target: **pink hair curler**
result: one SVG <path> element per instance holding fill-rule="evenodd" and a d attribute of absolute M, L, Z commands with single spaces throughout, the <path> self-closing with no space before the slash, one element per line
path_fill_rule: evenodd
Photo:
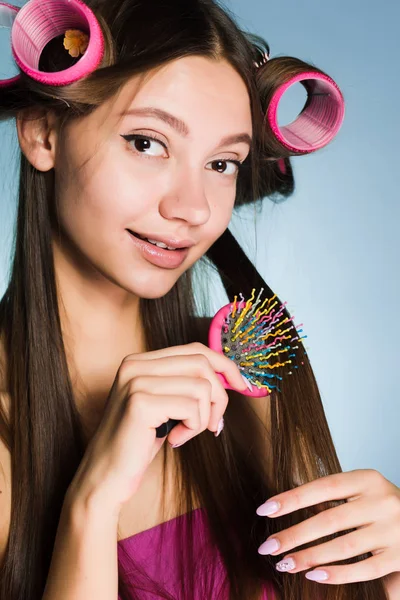
<path fill-rule="evenodd" d="M 32 78 L 44 84 L 56 86 L 67 85 L 86 76 L 96 69 L 102 60 L 105 46 L 104 37 L 98 21 L 93 12 L 80 0 L 30 0 L 21 9 L 5 3 L 0 3 L 0 27 L 11 27 L 11 45 L 13 57 L 19 68 Z M 60 72 L 47 72 L 39 71 L 38 67 L 41 54 L 47 43 L 67 30 L 74 28 L 80 29 L 89 35 L 88 47 L 77 63 Z M 10 79 L 0 80 L 0 88 L 12 85 L 18 81 L 20 74 Z"/>
<path fill-rule="evenodd" d="M 282 85 L 278 89 L 274 94 L 269 104 L 266 116 L 271 128 L 277 139 L 285 148 L 300 155 L 312 153 L 330 143 L 337 134 L 344 120 L 345 109 L 344 98 L 338 86 L 330 77 L 318 72 L 311 71 L 298 74 Z M 297 118 L 288 125 L 280 127 L 277 122 L 277 112 L 279 103 L 284 93 L 298 81 L 307 89 L 308 96 L 305 106 Z"/>
<path fill-rule="evenodd" d="M 6 28 L 11 29 L 17 15 L 19 8 L 5 3 L 0 3 L 0 28 Z M 7 79 L 0 79 L 0 87 L 7 87 L 14 84 L 19 80 L 20 76 L 18 75 Z"/>
<path fill-rule="evenodd" d="M 241 394 L 252 397 L 265 397 L 271 394 L 272 389 L 280 390 L 273 380 L 282 381 L 282 377 L 274 373 L 276 369 L 289 364 L 295 369 L 300 368 L 290 360 L 296 356 L 294 352 L 299 346 L 292 346 L 293 342 L 297 341 L 301 343 L 307 336 L 299 337 L 301 324 L 296 327 L 290 323 L 294 318 L 282 317 L 284 307 L 287 303 L 279 304 L 275 294 L 271 299 L 266 298 L 258 309 L 264 289 L 262 288 L 258 295 L 257 300 L 253 303 L 255 291 L 253 288 L 251 298 L 246 301 L 241 293 L 241 301 L 237 303 L 237 295 L 232 303 L 227 304 L 218 311 L 213 318 L 209 330 L 208 344 L 211 349 L 225 355 L 236 363 L 242 374 L 248 381 L 249 390 L 244 391 L 240 390 Z M 156 429 L 156 438 L 164 437 L 181 421 L 171 419 Z M 233 389 L 222 373 L 216 373 L 225 389 Z M 288 333 L 294 329 L 296 333 Z M 291 375 L 292 371 L 287 372 Z"/>

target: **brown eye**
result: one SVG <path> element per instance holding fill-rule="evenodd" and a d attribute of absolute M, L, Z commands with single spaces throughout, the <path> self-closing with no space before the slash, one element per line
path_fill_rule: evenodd
<path fill-rule="evenodd" d="M 226 166 L 227 163 L 224 161 L 216 161 L 213 163 L 215 166 L 217 171 L 220 172 L 225 172 Z"/>
<path fill-rule="evenodd" d="M 146 139 L 138 138 L 139 139 L 135 139 L 133 144 L 136 150 L 140 152 L 142 152 L 151 148 L 151 144 L 150 140 Z"/>
<path fill-rule="evenodd" d="M 238 172 L 241 166 L 240 161 L 230 160 L 217 160 L 210 163 L 212 165 L 212 169 L 219 173 L 229 175 L 233 175 Z"/>
<path fill-rule="evenodd" d="M 122 137 L 129 142 L 133 142 L 132 146 L 134 150 L 140 154 L 143 154 L 147 156 L 156 156 L 154 157 L 162 156 L 164 153 L 166 148 L 164 144 L 160 141 L 156 139 L 149 136 L 145 136 L 140 134 L 131 134 L 129 135 L 123 135 Z"/>

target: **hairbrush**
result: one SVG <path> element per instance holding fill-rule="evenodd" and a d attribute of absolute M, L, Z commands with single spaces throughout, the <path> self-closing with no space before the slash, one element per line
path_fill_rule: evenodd
<path fill-rule="evenodd" d="M 208 343 L 209 348 L 226 356 L 235 362 L 247 382 L 249 389 L 244 391 L 240 390 L 241 394 L 253 397 L 267 397 L 274 388 L 280 392 L 277 382 L 283 378 L 274 371 L 289 364 L 294 369 L 300 368 L 291 361 L 296 355 L 295 350 L 300 347 L 293 342 L 300 342 L 308 336 L 298 336 L 303 330 L 289 323 L 295 318 L 284 317 L 283 313 L 286 302 L 281 305 L 275 294 L 270 299 L 266 298 L 259 307 L 264 287 L 259 293 L 254 304 L 255 287 L 250 298 L 246 301 L 241 292 L 239 303 L 236 295 L 233 302 L 224 306 L 216 313 L 211 322 L 209 330 Z M 181 421 L 170 418 L 167 422 L 156 428 L 156 438 L 165 437 Z M 222 373 L 216 373 L 225 389 L 233 389 Z M 293 375 L 291 370 L 286 374 Z M 294 329 L 296 333 L 289 333 Z"/>

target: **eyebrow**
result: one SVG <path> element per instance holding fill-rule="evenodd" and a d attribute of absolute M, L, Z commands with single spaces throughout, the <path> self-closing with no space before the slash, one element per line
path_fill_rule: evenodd
<path fill-rule="evenodd" d="M 186 137 L 189 135 L 189 128 L 185 122 L 170 113 L 155 107 L 144 107 L 132 109 L 122 112 L 120 116 L 131 115 L 147 116 L 157 118 L 164 122 L 177 131 L 181 136 Z M 252 147 L 252 137 L 247 133 L 241 133 L 239 134 L 230 135 L 221 139 L 219 146 L 223 146 L 238 143 L 245 143 Z"/>

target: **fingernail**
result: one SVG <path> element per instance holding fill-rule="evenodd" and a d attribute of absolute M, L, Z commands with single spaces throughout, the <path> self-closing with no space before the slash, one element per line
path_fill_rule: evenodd
<path fill-rule="evenodd" d="M 241 375 L 243 380 L 248 388 L 250 390 L 248 391 L 253 391 L 252 385 L 251 384 L 249 380 L 243 375 Z"/>
<path fill-rule="evenodd" d="M 280 548 L 280 543 L 275 538 L 271 538 L 273 539 L 268 540 L 261 545 L 258 550 L 259 553 L 263 555 L 268 554 L 270 554 L 274 552 Z"/>
<path fill-rule="evenodd" d="M 222 417 L 219 422 L 217 432 L 214 433 L 215 437 L 218 437 L 222 431 L 224 427 L 224 418 Z"/>
<path fill-rule="evenodd" d="M 186 441 L 177 444 L 171 445 L 171 448 L 177 448 L 185 444 L 188 440 L 184 440 Z"/>
<path fill-rule="evenodd" d="M 305 576 L 306 578 L 313 581 L 323 581 L 328 579 L 328 574 L 326 571 L 320 570 L 316 570 L 306 573 Z"/>
<path fill-rule="evenodd" d="M 279 562 L 275 565 L 276 569 L 280 572 L 286 572 L 294 569 L 296 566 L 295 562 L 293 558 L 288 558 Z"/>
<path fill-rule="evenodd" d="M 278 511 L 280 507 L 280 503 L 275 501 L 269 501 L 257 508 L 256 513 L 260 516 L 268 516 Z"/>

